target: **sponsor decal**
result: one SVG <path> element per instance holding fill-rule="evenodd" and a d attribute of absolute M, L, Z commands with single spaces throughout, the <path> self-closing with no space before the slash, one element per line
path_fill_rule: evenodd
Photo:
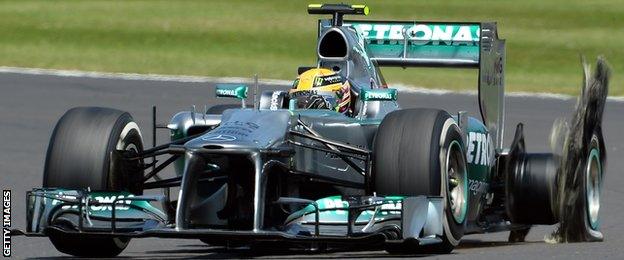
<path fill-rule="evenodd" d="M 491 140 L 489 135 L 487 134 L 475 132 L 469 132 L 468 141 L 468 147 L 466 156 L 468 163 L 477 165 L 481 165 L 486 166 L 490 164 L 491 160 L 492 152 L 490 148 L 491 144 Z"/>
<path fill-rule="evenodd" d="M 348 215 L 347 209 L 349 205 L 348 201 L 343 201 L 340 196 L 332 196 L 317 200 L 316 202 L 320 211 L 320 219 L 321 223 L 346 223 Z M 369 222 L 372 216 L 375 221 L 380 221 L 398 216 L 400 216 L 402 208 L 401 200 L 405 197 L 395 196 L 384 197 L 385 204 L 381 205 L 379 211 L 372 210 L 363 210 L 356 218 L 356 223 Z M 308 206 L 292 215 L 299 217 L 293 220 L 303 224 L 313 224 L 315 216 L 315 208 L 311 205 Z"/>
<path fill-rule="evenodd" d="M 247 90 L 248 90 L 247 86 L 243 85 L 222 84 L 218 84 L 215 91 L 217 97 L 231 97 L 241 99 L 243 99 L 247 97 Z"/>
<path fill-rule="evenodd" d="M 117 198 L 117 204 L 115 207 L 116 210 L 129 210 L 130 208 L 123 205 L 128 205 L 133 202 L 129 200 L 122 200 L 120 199 L 134 197 L 134 195 L 130 194 L 126 196 L 125 195 L 113 196 L 94 196 L 90 198 L 100 203 L 113 203 Z M 91 205 L 88 210 L 95 211 L 112 211 L 112 205 Z M 76 199 L 76 197 L 69 195 L 64 195 L 62 192 L 57 196 L 62 199 Z M 78 209 L 78 205 L 67 205 L 60 207 L 63 209 Z M 62 201 L 55 199 L 52 200 L 52 205 L 59 205 Z"/>
<path fill-rule="evenodd" d="M 347 210 L 341 210 L 349 207 L 348 202 L 336 197 L 325 198 L 317 201 L 320 209 L 337 209 L 331 212 L 337 215 L 346 215 L 348 214 Z M 381 210 L 379 214 L 382 215 L 397 214 L 401 214 L 402 204 L 400 200 L 395 201 L 387 201 L 390 203 L 382 204 L 380 208 Z M 371 215 L 375 212 L 372 210 L 367 210 L 360 213 L 363 215 Z"/>
<path fill-rule="evenodd" d="M 326 76 L 318 76 L 315 78 L 314 87 L 318 87 L 323 86 L 340 83 L 342 83 L 342 77 L 339 75 L 330 75 Z"/>
<path fill-rule="evenodd" d="M 329 198 L 327 199 L 322 199 L 321 201 L 320 208 L 325 209 L 348 208 L 348 203 L 345 201 L 343 201 L 339 198 Z M 337 210 L 336 209 L 335 214 L 342 215 L 347 214 L 347 211 L 343 210 Z"/>
<path fill-rule="evenodd" d="M 489 184 L 485 182 L 477 180 L 473 180 L 469 179 L 469 184 L 468 182 L 469 188 L 469 190 L 475 195 L 478 193 L 484 193 L 488 190 Z"/>
<path fill-rule="evenodd" d="M 403 62 L 401 58 L 414 59 L 429 59 L 433 62 L 439 62 L 443 60 L 459 60 L 477 63 L 481 62 L 480 55 L 481 25 L 477 23 L 464 23 L 388 22 L 360 21 L 346 21 L 344 25 L 352 26 L 359 34 L 358 43 L 367 44 L 366 56 L 376 60 L 385 59 Z M 322 20 L 320 25 L 324 28 L 330 27 L 329 20 Z M 354 52 L 366 50 L 360 47 L 356 48 L 354 43 Z"/>
<path fill-rule="evenodd" d="M 236 140 L 237 138 L 234 136 L 222 134 L 212 134 L 202 137 L 201 139 L 205 141 L 223 142 L 227 142 Z"/>
<path fill-rule="evenodd" d="M 11 224 L 11 190 L 3 190 L 2 216 L 3 230 L 3 246 L 2 251 L 4 257 L 11 257 L 11 236 L 10 232 Z"/>
<path fill-rule="evenodd" d="M 393 96 L 389 93 L 370 92 L 369 92 L 366 93 L 367 97 L 365 98 L 370 99 L 383 99 L 385 100 L 393 98 L 391 97 Z"/>
<path fill-rule="evenodd" d="M 321 77 L 317 77 L 315 80 L 314 86 L 316 87 L 321 86 L 322 86 L 323 80 L 323 78 Z"/>
<path fill-rule="evenodd" d="M 397 93 L 396 89 L 375 89 L 373 90 L 362 90 L 361 95 L 361 99 L 364 101 L 376 101 L 374 100 L 383 101 L 387 101 L 396 100 L 397 94 Z"/>
<path fill-rule="evenodd" d="M 216 91 L 217 95 L 224 96 L 236 96 L 236 90 L 234 89 L 217 89 Z"/>
<path fill-rule="evenodd" d="M 475 46 L 479 45 L 480 25 L 474 25 L 433 24 L 395 24 L 381 24 L 359 23 L 353 23 L 349 25 L 354 26 L 359 33 L 362 34 L 369 43 L 378 44 L 402 44 L 406 35 L 408 41 L 414 45 L 426 45 L 469 46 Z"/>

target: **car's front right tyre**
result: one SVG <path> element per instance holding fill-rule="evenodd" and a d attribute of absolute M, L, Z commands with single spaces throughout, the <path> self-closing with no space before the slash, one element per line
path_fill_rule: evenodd
<path fill-rule="evenodd" d="M 117 191 L 127 191 L 137 195 L 142 194 L 142 185 L 143 171 L 138 167 L 128 167 L 128 163 L 122 163 L 118 157 L 112 154 L 119 150 L 137 153 L 143 151 L 143 145 L 140 130 L 130 115 L 126 112 L 108 108 L 90 107 L 79 107 L 71 109 L 64 114 L 58 122 L 51 137 L 46 157 L 43 181 L 43 187 L 71 189 L 83 189 Z M 114 257 L 123 251 L 129 243 L 130 238 L 84 236 L 84 234 L 68 234 L 51 229 L 48 235 L 55 248 L 61 252 L 75 256 L 84 257 Z M 58 217 L 56 222 L 50 223 L 54 226 L 76 231 L 74 225 Z"/>

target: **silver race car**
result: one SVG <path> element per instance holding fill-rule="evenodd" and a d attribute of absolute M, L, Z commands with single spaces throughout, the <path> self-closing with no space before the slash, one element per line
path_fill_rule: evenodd
<path fill-rule="evenodd" d="M 331 19 L 318 20 L 318 64 L 299 68 L 299 76 L 290 90 L 261 92 L 249 106 L 248 92 L 255 89 L 242 84 L 221 84 L 216 86 L 216 96 L 241 100 L 241 105 L 216 105 L 204 112 L 184 111 L 175 114 L 167 125 L 156 124 L 155 109 L 153 130 L 166 127 L 171 134 L 170 142 L 148 148 L 144 144 L 142 132 L 129 113 L 110 108 L 80 107 L 67 111 L 58 122 L 52 135 L 46 157 L 42 188 L 35 188 L 27 195 L 27 226 L 25 231 L 13 230 L 14 235 L 47 236 L 59 251 L 76 256 L 115 256 L 122 252 L 132 238 L 152 237 L 199 239 L 212 245 L 262 247 L 279 241 L 281 248 L 312 250 L 331 248 L 380 248 L 392 253 L 450 253 L 465 234 L 512 230 L 512 240 L 522 240 L 530 225 L 558 223 L 560 219 L 556 206 L 558 166 L 552 153 L 526 153 L 520 123 L 511 147 L 503 147 L 505 41 L 498 39 L 496 23 L 343 20 L 343 15 L 367 15 L 368 7 L 362 5 L 322 4 L 307 7 L 310 14 L 332 15 Z M 429 108 L 401 109 L 397 102 L 397 90 L 387 87 L 379 68 L 384 66 L 419 67 L 456 67 L 477 69 L 480 113 L 473 117 L 462 111 L 451 112 Z M 601 240 L 598 215 L 600 189 L 605 160 L 604 143 L 599 123 L 590 126 L 582 147 L 583 187 L 578 203 L 582 209 L 575 227 L 588 240 Z M 172 164 L 176 176 L 165 178 L 160 172 Z"/>

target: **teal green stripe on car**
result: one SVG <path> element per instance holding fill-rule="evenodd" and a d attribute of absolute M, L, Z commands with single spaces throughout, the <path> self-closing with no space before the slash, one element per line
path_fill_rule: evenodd
<path fill-rule="evenodd" d="M 346 201 L 342 200 L 341 196 L 332 196 L 316 200 L 320 212 L 319 221 L 322 223 L 346 223 L 348 213 L 346 209 L 350 204 Z M 381 210 L 373 216 L 378 220 L 394 217 L 400 217 L 401 207 L 401 201 L 406 197 L 400 196 L 388 196 L 383 199 L 387 204 L 380 206 Z M 294 221 L 301 222 L 315 222 L 315 207 L 311 204 L 287 217 L 286 223 L 290 223 Z M 365 210 L 356 218 L 356 223 L 364 223 L 369 222 L 375 211 L 373 210 Z"/>
<path fill-rule="evenodd" d="M 479 62 L 479 46 L 480 24 L 471 24 L 400 22 L 364 22 L 350 21 L 344 25 L 352 25 L 366 39 L 369 53 L 374 58 L 401 58 L 406 51 L 406 58 L 441 60 L 469 60 L 475 62 Z M 406 37 L 408 41 L 407 48 L 403 48 Z"/>

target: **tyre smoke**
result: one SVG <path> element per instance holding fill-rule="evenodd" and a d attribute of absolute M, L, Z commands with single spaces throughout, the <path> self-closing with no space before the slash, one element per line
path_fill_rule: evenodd
<path fill-rule="evenodd" d="M 561 118 L 556 120 L 551 131 L 550 143 L 556 162 L 559 166 L 557 172 L 557 192 L 553 199 L 554 212 L 560 221 L 559 225 L 553 233 L 545 237 L 545 241 L 550 243 L 596 241 L 600 241 L 604 238 L 600 232 L 589 228 L 586 219 L 583 178 L 592 135 L 597 135 L 603 146 L 601 125 L 608 92 L 608 84 L 611 71 L 604 57 L 598 57 L 595 70 L 591 76 L 590 66 L 582 56 L 581 60 L 583 68 L 583 81 L 581 93 L 578 99 L 574 113 L 570 119 Z M 601 160 L 604 170 L 606 167 L 606 149 L 601 149 Z"/>

